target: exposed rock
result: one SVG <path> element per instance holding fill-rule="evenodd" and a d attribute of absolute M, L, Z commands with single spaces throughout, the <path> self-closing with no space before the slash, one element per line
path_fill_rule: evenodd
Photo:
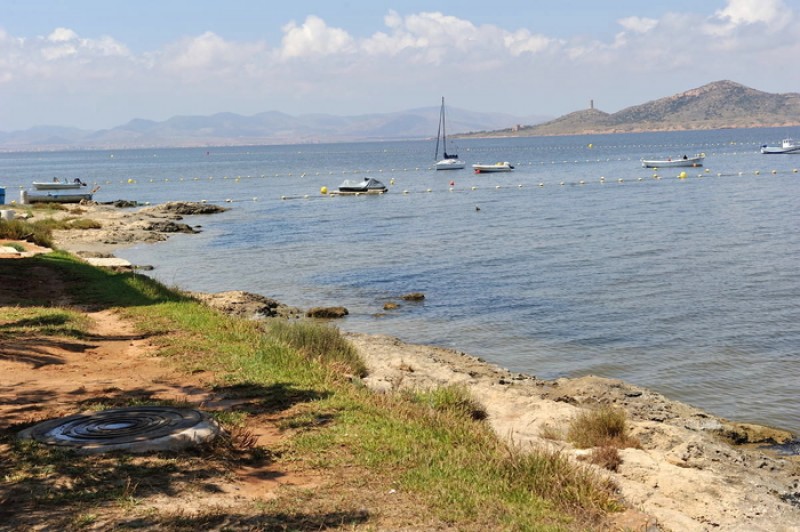
<path fill-rule="evenodd" d="M 285 305 L 273 299 L 243 291 L 228 291 L 216 293 L 203 293 L 197 292 L 191 293 L 192 296 L 209 306 L 230 315 L 252 319 L 271 318 L 275 317 L 286 318 L 293 318 L 298 317 L 303 313 L 300 309 Z"/>
<path fill-rule="evenodd" d="M 138 202 L 135 201 L 118 199 L 114 201 L 108 202 L 101 202 L 100 205 L 109 205 L 118 208 L 131 208 L 139 206 Z"/>
<path fill-rule="evenodd" d="M 169 202 L 141 210 L 149 212 L 159 212 L 176 214 L 181 215 L 188 215 L 211 214 L 227 211 L 228 209 L 211 203 L 195 202 Z"/>
<path fill-rule="evenodd" d="M 387 302 L 383 305 L 383 309 L 386 310 L 391 310 L 396 309 L 398 308 L 398 304 L 393 302 Z"/>
<path fill-rule="evenodd" d="M 178 233 L 195 234 L 199 232 L 199 231 L 186 224 L 177 222 L 170 220 L 166 220 L 162 221 L 146 221 L 141 223 L 141 228 L 146 231 L 153 231 L 163 233 Z"/>
<path fill-rule="evenodd" d="M 306 312 L 306 317 L 317 318 L 332 319 L 341 318 L 349 314 L 348 310 L 343 307 L 313 307 Z"/>
<path fill-rule="evenodd" d="M 402 296 L 401 299 L 408 301 L 421 301 L 425 299 L 425 295 L 423 293 L 419 292 L 412 292 L 414 293 L 409 293 Z"/>

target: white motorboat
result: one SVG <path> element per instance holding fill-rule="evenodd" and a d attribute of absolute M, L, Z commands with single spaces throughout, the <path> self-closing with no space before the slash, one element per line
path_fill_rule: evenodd
<path fill-rule="evenodd" d="M 365 177 L 362 181 L 350 180 L 346 180 L 339 186 L 338 191 L 339 194 L 380 194 L 387 192 L 387 187 L 381 182 L 373 178 Z"/>
<path fill-rule="evenodd" d="M 705 156 L 704 152 L 693 156 L 682 155 L 682 157 L 662 159 L 642 159 L 641 161 L 643 168 L 657 168 L 680 167 L 702 167 Z"/>
<path fill-rule="evenodd" d="M 33 181 L 33 187 L 37 190 L 76 190 L 87 185 L 76 177 L 72 182 L 66 181 L 62 181 L 55 177 L 53 181 Z"/>
<path fill-rule="evenodd" d="M 773 146 L 763 145 L 761 148 L 761 154 L 800 154 L 800 142 L 794 139 L 788 138 L 783 140 L 781 146 Z"/>
<path fill-rule="evenodd" d="M 508 162 L 498 162 L 493 164 L 473 164 L 472 167 L 475 173 L 503 172 L 511 172 L 515 167 Z"/>
<path fill-rule="evenodd" d="M 435 167 L 436 170 L 453 170 L 465 168 L 466 163 L 458 158 L 458 154 L 448 154 L 446 146 L 445 108 L 444 97 L 442 97 L 440 113 L 439 129 L 437 135 L 435 155 L 434 159 L 436 160 Z M 443 159 L 438 160 L 439 152 L 439 145 L 441 140 L 443 151 Z"/>

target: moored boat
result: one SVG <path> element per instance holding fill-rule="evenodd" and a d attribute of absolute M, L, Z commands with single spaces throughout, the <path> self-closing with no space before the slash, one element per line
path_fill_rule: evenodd
<path fill-rule="evenodd" d="M 448 154 L 446 146 L 445 108 L 444 97 L 442 97 L 440 113 L 439 129 L 437 135 L 437 140 L 434 160 L 436 160 L 435 167 L 436 170 L 453 170 L 465 168 L 466 164 L 465 162 L 459 159 L 457 154 Z M 438 160 L 439 146 L 440 140 L 443 148 L 443 159 Z"/>
<path fill-rule="evenodd" d="M 53 181 L 33 181 L 33 187 L 37 190 L 76 190 L 87 185 L 76 177 L 72 182 L 66 181 L 62 181 L 55 177 Z"/>
<path fill-rule="evenodd" d="M 99 187 L 97 187 L 89 192 L 57 191 L 29 191 L 23 190 L 20 194 L 20 204 L 45 203 L 79 203 L 82 201 L 92 201 L 93 195 Z"/>
<path fill-rule="evenodd" d="M 381 194 L 387 192 L 387 187 L 381 182 L 373 178 L 365 177 L 362 181 L 350 180 L 346 180 L 339 186 L 338 191 L 339 193 L 352 194 L 364 193 L 375 194 Z"/>
<path fill-rule="evenodd" d="M 473 164 L 472 167 L 475 173 L 502 172 L 509 172 L 515 169 L 513 165 L 506 161 L 507 162 L 499 162 L 492 164 Z"/>
<path fill-rule="evenodd" d="M 773 146 L 763 145 L 760 150 L 762 154 L 800 154 L 800 142 L 794 139 L 788 138 L 782 140 L 781 146 Z"/>
<path fill-rule="evenodd" d="M 684 155 L 678 158 L 656 159 L 641 159 L 642 167 L 649 168 L 685 167 L 702 167 L 705 156 L 704 152 L 693 156 Z"/>

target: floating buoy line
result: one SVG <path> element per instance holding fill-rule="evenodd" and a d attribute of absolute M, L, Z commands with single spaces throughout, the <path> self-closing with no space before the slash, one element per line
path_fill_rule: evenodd
<path fill-rule="evenodd" d="M 391 193 L 405 196 L 420 195 L 464 193 L 473 193 L 490 191 L 516 191 L 530 189 L 588 187 L 595 185 L 608 186 L 665 181 L 687 181 L 714 178 L 737 177 L 758 177 L 762 179 L 769 176 L 796 175 L 800 172 L 797 168 L 786 170 L 773 169 L 768 171 L 755 170 L 734 172 L 714 172 L 709 169 L 691 168 L 677 172 L 675 168 L 663 169 L 654 169 L 652 173 L 629 177 L 612 177 L 602 176 L 590 178 L 553 179 L 543 180 L 530 176 L 513 175 L 508 178 L 524 177 L 526 181 L 480 182 L 476 183 L 472 174 L 448 181 L 437 181 L 434 186 L 414 184 L 413 188 L 403 186 L 400 179 L 392 177 L 388 184 Z M 224 203 L 254 202 L 277 199 L 282 200 L 312 200 L 339 197 L 335 192 L 329 192 L 327 185 L 313 192 L 287 195 L 263 197 L 256 196 L 238 197 L 227 197 L 223 199 L 204 199 L 203 202 Z M 249 178 L 259 178 L 263 176 L 239 176 L 232 178 L 224 176 L 220 179 L 234 181 Z M 136 186 L 139 182 L 134 179 L 120 182 Z M 355 193 L 351 196 L 372 196 L 375 194 Z M 364 171 L 354 171 L 353 173 L 376 173 Z M 203 181 L 192 178 L 187 181 Z M 159 183 L 158 179 L 148 183 Z M 205 179 L 214 179 L 213 175 Z M 510 176 L 504 173 L 503 177 Z M 264 175 L 264 178 L 273 177 Z"/>

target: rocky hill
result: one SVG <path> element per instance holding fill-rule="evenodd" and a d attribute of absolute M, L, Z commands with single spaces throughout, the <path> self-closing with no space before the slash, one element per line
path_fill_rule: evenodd
<path fill-rule="evenodd" d="M 487 132 L 474 133 L 473 136 L 535 136 L 676 130 L 734 128 L 745 127 L 772 127 L 800 125 L 800 93 L 776 94 L 762 92 L 731 81 L 718 81 L 682 93 L 627 108 L 612 114 L 593 109 L 577 111 L 548 122 L 530 126 Z"/>

